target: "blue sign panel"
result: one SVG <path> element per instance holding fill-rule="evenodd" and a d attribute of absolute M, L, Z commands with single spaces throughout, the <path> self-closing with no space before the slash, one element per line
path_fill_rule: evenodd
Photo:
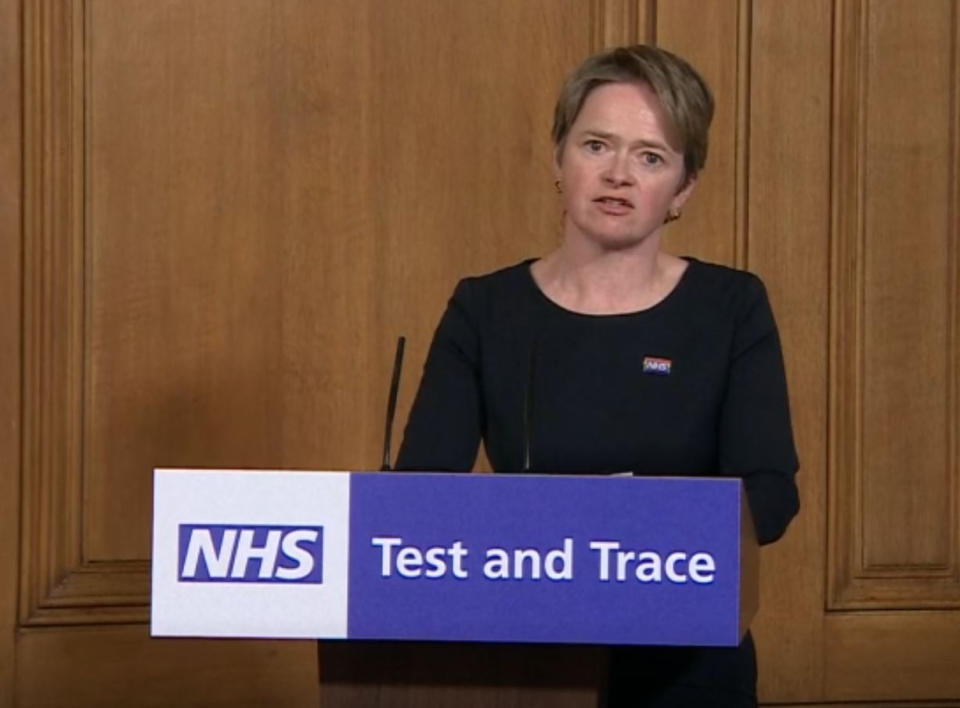
<path fill-rule="evenodd" d="M 357 639 L 467 640 L 471 641 L 730 645 L 739 642 L 740 547 L 741 495 L 739 479 L 551 477 L 524 475 L 355 474 L 351 477 L 347 637 Z"/>

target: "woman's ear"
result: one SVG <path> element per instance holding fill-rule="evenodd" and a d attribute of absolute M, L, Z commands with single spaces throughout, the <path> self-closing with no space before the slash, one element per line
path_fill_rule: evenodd
<path fill-rule="evenodd" d="M 671 203 L 671 209 L 680 209 L 684 204 L 693 192 L 697 182 L 697 174 L 688 174 L 681 183 L 677 192 Z"/>
<path fill-rule="evenodd" d="M 554 174 L 556 178 L 560 178 L 561 167 L 564 147 L 565 141 L 562 141 L 560 144 L 556 145 L 553 151 L 553 164 Z"/>

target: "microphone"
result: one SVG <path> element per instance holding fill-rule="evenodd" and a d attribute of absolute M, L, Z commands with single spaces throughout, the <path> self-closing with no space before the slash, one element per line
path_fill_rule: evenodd
<path fill-rule="evenodd" d="M 382 465 L 379 471 L 391 471 L 390 454 L 392 431 L 395 414 L 396 403 L 405 345 L 405 336 L 399 336 L 397 343 L 393 372 L 388 399 L 385 428 Z"/>
<path fill-rule="evenodd" d="M 530 355 L 524 402 L 523 433 L 523 471 L 528 473 L 531 469 L 531 444 L 534 403 L 534 392 L 535 370 L 537 347 L 537 339 L 535 335 L 531 341 Z"/>

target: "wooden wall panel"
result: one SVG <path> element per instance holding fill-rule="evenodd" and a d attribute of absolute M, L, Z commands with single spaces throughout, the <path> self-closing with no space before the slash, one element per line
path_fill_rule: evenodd
<path fill-rule="evenodd" d="M 0 0 L 0 343 L 0 435 L 0 708 L 14 708 L 15 631 L 17 616 L 17 585 L 19 553 L 19 503 L 21 368 L 21 189 L 22 146 L 21 123 L 21 105 L 20 8 L 18 0 Z"/>
<path fill-rule="evenodd" d="M 548 252 L 558 241 L 560 213 L 553 187 L 550 123 L 554 94 L 564 73 L 599 46 L 650 39 L 689 58 L 708 77 L 718 101 L 708 165 L 689 208 L 667 237 L 669 250 L 751 268 L 767 282 L 783 339 L 801 467 L 802 512 L 782 541 L 763 552 L 761 610 L 756 625 L 762 702 L 927 700 L 941 706 L 960 695 L 951 658 L 958 656 L 958 476 L 958 214 L 960 35 L 957 0 L 548 0 L 453 2 L 425 0 L 49 1 L 0 0 L 0 337 L 24 345 L 0 349 L 0 571 L 20 562 L 19 581 L 0 587 L 0 705 L 17 705 L 315 704 L 316 656 L 312 643 L 149 641 L 146 636 L 151 475 L 153 465 L 361 468 L 378 466 L 383 413 L 395 337 L 409 336 L 396 437 L 413 395 L 432 330 L 457 278 Z M 19 595 L 16 653 L 12 625 Z"/>
<path fill-rule="evenodd" d="M 593 0 L 594 6 L 591 22 L 593 30 L 593 39 L 592 46 L 596 51 L 605 48 L 639 43 L 655 43 L 658 0 Z"/>
<path fill-rule="evenodd" d="M 598 703 L 599 687 L 605 683 L 609 653 L 605 648 L 593 646 L 503 644 L 431 642 L 418 643 L 415 651 L 408 651 L 406 644 L 394 642 L 331 642 L 323 644 L 321 660 L 321 705 L 325 708 L 418 708 L 422 706 L 473 708 L 603 708 Z"/>
<path fill-rule="evenodd" d="M 750 62 L 747 266 L 764 278 L 778 322 L 786 364 L 795 437 L 800 461 L 798 481 L 802 509 L 783 539 L 761 553 L 761 606 L 754 628 L 757 641 L 761 700 L 765 702 L 824 701 L 821 624 L 824 590 L 822 551 L 825 545 L 825 401 L 827 369 L 827 294 L 830 163 L 830 88 L 826 79 L 831 73 L 831 4 L 829 0 L 755 0 L 752 5 Z"/>
<path fill-rule="evenodd" d="M 864 520 L 863 561 L 865 570 L 943 571 L 951 567 L 959 528 L 951 507 L 956 494 L 947 435 L 958 426 L 951 384 L 957 360 L 952 334 L 957 329 L 955 287 L 958 274 L 951 241 L 955 227 L 948 220 L 957 195 L 951 193 L 952 157 L 941 148 L 956 141 L 957 128 L 952 110 L 957 66 L 951 66 L 954 2 L 925 2 L 914 8 L 875 0 L 868 4 L 867 37 L 864 238 L 864 373 L 863 408 Z M 906 362 L 919 375 L 911 375 L 903 369 Z M 923 426 L 909 426 L 910 421 L 924 421 Z"/>
<path fill-rule="evenodd" d="M 556 234 L 548 123 L 559 72 L 588 50 L 590 24 L 575 22 L 574 5 L 524 3 L 501 13 L 476 2 L 431 6 L 399 2 L 367 4 L 175 3 L 156 9 L 152 3 L 96 3 L 91 6 L 90 151 L 90 371 L 86 481 L 90 506 L 86 552 L 94 559 L 147 558 L 151 468 L 158 465 L 360 468 L 376 466 L 393 342 L 401 332 L 411 339 L 400 409 L 407 407 L 436 318 L 453 286 L 453 274 L 478 272 L 548 249 Z M 527 49 L 557 35 L 567 40 L 532 56 Z M 423 24 L 462 29 L 448 33 L 423 33 Z M 536 25 L 544 35 L 529 46 L 525 34 Z M 457 61 L 434 62 L 437 56 L 461 56 Z M 487 44 L 494 36 L 500 44 L 495 54 Z"/>
<path fill-rule="evenodd" d="M 147 620 L 151 469 L 157 465 L 358 468 L 377 466 L 388 373 L 397 333 L 411 338 L 399 420 L 405 417 L 435 322 L 457 278 L 549 251 L 559 230 L 549 133 L 554 93 L 563 73 L 589 51 L 605 8 L 569 3 L 388 3 L 76 2 L 27 4 L 24 25 L 29 99 L 25 103 L 28 214 L 23 233 L 28 278 L 25 299 L 24 508 L 17 691 L 24 705 L 122 703 L 139 690 L 160 705 L 224 679 L 232 688 L 219 694 L 226 702 L 248 693 L 249 706 L 265 699 L 258 682 L 277 684 L 287 706 L 316 699 L 316 661 L 311 643 L 148 642 L 141 627 L 103 627 Z M 89 657 L 88 692 L 72 685 L 83 677 L 69 665 L 78 651 Z M 303 679 L 283 689 L 287 669 Z M 113 687 L 108 695 L 92 689 L 102 681 Z"/>
<path fill-rule="evenodd" d="M 682 219 L 667 228 L 665 248 L 673 253 L 694 255 L 705 260 L 743 267 L 746 242 L 746 224 L 740 212 L 744 204 L 746 184 L 743 169 L 747 144 L 743 119 L 748 108 L 749 67 L 746 49 L 749 45 L 749 22 L 741 22 L 742 17 L 749 17 L 744 3 L 734 1 L 705 3 L 698 0 L 672 0 L 657 3 L 655 35 L 657 44 L 685 58 L 701 72 L 714 94 L 716 109 L 711 129 L 707 164 L 699 179 L 694 195 L 685 207 Z M 710 32 L 692 31 L 697 26 L 710 27 Z"/>
<path fill-rule="evenodd" d="M 282 257 L 285 238 L 298 214 L 288 214 L 291 197 L 284 193 L 292 175 L 303 174 L 304 160 L 289 160 L 289 141 L 305 118 L 275 100 L 282 90 L 284 63 L 271 60 L 281 22 L 257 4 L 244 3 L 228 11 L 219 3 L 96 3 L 89 5 L 88 151 L 88 229 L 89 379 L 85 410 L 87 422 L 84 468 L 88 502 L 84 552 L 93 560 L 146 559 L 149 555 L 152 472 L 153 466 L 280 466 L 282 413 L 281 367 Z"/>
<path fill-rule="evenodd" d="M 838 48 L 838 63 L 846 80 L 838 85 L 836 133 L 838 137 L 836 198 L 838 214 L 834 232 L 836 260 L 832 290 L 837 321 L 833 338 L 835 365 L 831 409 L 836 425 L 830 475 L 837 492 L 831 513 L 836 529 L 831 562 L 832 608 L 956 607 L 960 601 L 960 537 L 957 441 L 958 419 L 958 286 L 960 266 L 957 255 L 957 106 L 960 76 L 957 54 L 958 15 L 956 2 L 928 2 L 917 5 L 874 1 L 843 4 L 838 8 L 838 26 L 845 41 Z"/>
<path fill-rule="evenodd" d="M 53 617 L 64 611 L 53 598 L 65 577 L 81 564 L 80 542 L 82 417 L 80 406 L 83 383 L 83 225 L 82 14 L 79 3 L 37 4 L 24 6 L 24 80 L 23 127 L 24 131 L 23 302 L 22 447 L 23 485 L 19 611 L 21 623 L 54 621 Z"/>
<path fill-rule="evenodd" d="M 887 700 L 918 701 L 943 701 L 952 706 L 960 703 L 960 678 L 956 673 L 957 659 L 960 654 L 960 613 L 945 611 L 884 611 L 880 612 L 832 612 L 827 615 L 825 623 L 826 642 L 822 649 L 825 692 L 831 701 L 883 701 Z"/>
<path fill-rule="evenodd" d="M 833 222 L 831 283 L 830 480 L 829 610 L 825 616 L 823 649 L 825 691 L 833 700 L 956 699 L 960 694 L 954 659 L 960 652 L 960 615 L 957 611 L 957 367 L 957 215 L 958 11 L 956 2 L 900 3 L 837 3 L 835 21 Z"/>
<path fill-rule="evenodd" d="M 170 708 L 262 708 L 269 705 L 287 708 L 317 708 L 316 643 L 304 642 L 232 641 L 172 639 L 150 639 L 145 626 L 110 626 L 31 629 L 21 634 L 18 645 L 17 706 L 23 708 L 103 707 Z"/>
<path fill-rule="evenodd" d="M 477 272 L 549 248 L 555 229 L 546 120 L 538 131 L 521 99 L 543 68 L 505 55 L 497 84 L 485 80 L 491 63 L 476 62 L 472 77 L 448 66 L 443 77 L 410 74 L 446 48 L 412 40 L 416 33 L 393 30 L 414 12 L 378 13 L 373 27 L 359 26 L 355 7 L 341 6 L 341 19 L 297 4 L 279 18 L 270 4 L 247 5 L 246 13 L 227 13 L 213 4 L 90 4 L 35 6 L 27 18 L 35 85 L 50 87 L 28 106 L 28 144 L 38 146 L 29 170 L 29 202 L 37 206 L 26 228 L 31 277 L 26 318 L 29 394 L 26 402 L 28 487 L 21 617 L 28 624 L 145 620 L 151 468 L 160 465 L 358 468 L 374 465 L 393 336 L 400 331 L 411 335 L 413 370 L 422 361 L 433 324 L 453 281 L 447 273 Z M 533 23 L 535 6 L 516 22 L 464 7 L 441 21 L 498 32 Z M 518 138 L 501 148 L 503 99 L 514 108 Z M 538 195 L 527 214 L 507 216 L 517 192 L 532 185 Z M 583 46 L 550 62 L 555 74 L 586 51 L 590 23 L 582 23 Z M 535 116 L 548 116 L 553 89 L 542 89 Z M 435 112 L 437 85 L 459 98 Z M 554 32 L 569 39 L 575 26 L 558 13 Z M 417 377 L 408 373 L 402 401 L 408 406 Z M 408 252 L 434 254 L 397 268 Z M 331 65 L 344 95 L 332 99 Z M 329 27 L 330 43 L 317 43 L 315 29 Z M 492 220 L 477 204 L 501 203 Z M 470 56 L 484 55 L 480 47 L 460 46 Z M 345 39 L 341 29 L 353 25 L 357 36 Z M 254 31 L 273 22 L 273 34 Z"/>

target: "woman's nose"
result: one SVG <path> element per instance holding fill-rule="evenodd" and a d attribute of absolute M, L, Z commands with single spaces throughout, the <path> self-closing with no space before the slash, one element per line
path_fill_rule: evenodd
<path fill-rule="evenodd" d="M 619 186 L 632 184 L 632 175 L 629 169 L 628 156 L 620 153 L 613 153 L 605 171 L 603 175 L 604 180 L 613 185 Z"/>

